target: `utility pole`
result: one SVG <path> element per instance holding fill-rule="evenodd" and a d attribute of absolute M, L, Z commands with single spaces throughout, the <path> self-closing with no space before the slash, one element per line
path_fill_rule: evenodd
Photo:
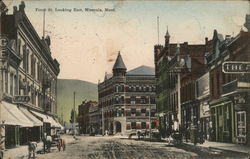
<path fill-rule="evenodd" d="M 150 98 L 151 98 L 149 95 L 149 136 L 150 134 L 149 138 L 150 136 L 150 142 L 151 140 L 152 133 L 151 126 L 151 102 Z"/>
<path fill-rule="evenodd" d="M 104 137 L 104 113 L 103 104 L 102 107 L 102 134 Z"/>
<path fill-rule="evenodd" d="M 73 99 L 74 97 L 73 102 L 73 134 L 75 138 L 75 92 L 73 92 Z"/>
<path fill-rule="evenodd" d="M 180 131 L 180 127 L 179 127 L 181 123 L 181 107 L 180 92 L 180 72 L 178 72 L 177 75 L 178 76 L 177 79 L 177 100 L 178 104 L 177 102 L 178 110 L 178 116 L 177 114 L 178 123 L 177 121 L 178 125 L 177 127 Z M 180 46 L 181 45 L 177 44 L 177 61 L 180 68 L 181 63 L 180 65 L 180 63 L 181 59 L 180 61 Z"/>

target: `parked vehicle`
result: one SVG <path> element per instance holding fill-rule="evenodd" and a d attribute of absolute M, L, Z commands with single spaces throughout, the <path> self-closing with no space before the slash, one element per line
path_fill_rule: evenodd
<path fill-rule="evenodd" d="M 178 145 L 182 143 L 182 134 L 178 132 L 176 132 L 171 135 L 174 141 L 175 142 L 173 143 Z"/>

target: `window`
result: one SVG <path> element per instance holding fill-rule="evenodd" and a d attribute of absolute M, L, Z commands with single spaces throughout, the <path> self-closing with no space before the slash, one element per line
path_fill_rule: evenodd
<path fill-rule="evenodd" d="M 217 83 L 217 94 L 219 97 L 220 93 L 220 74 L 218 72 L 216 77 Z"/>
<path fill-rule="evenodd" d="M 142 110 L 141 108 L 141 113 L 146 113 L 146 109 L 144 107 Z"/>
<path fill-rule="evenodd" d="M 156 128 L 156 122 L 152 122 L 151 124 L 151 128 L 154 129 Z"/>
<path fill-rule="evenodd" d="M 136 122 L 131 122 L 131 129 L 136 129 Z"/>
<path fill-rule="evenodd" d="M 17 52 L 20 56 L 21 48 L 21 41 L 22 40 L 18 39 L 17 44 Z"/>
<path fill-rule="evenodd" d="M 135 96 L 131 96 L 130 99 L 130 103 L 132 104 L 136 104 L 136 97 Z"/>
<path fill-rule="evenodd" d="M 139 89 L 140 93 L 142 91 L 142 87 L 140 85 Z"/>
<path fill-rule="evenodd" d="M 14 76 L 14 89 L 15 95 L 18 95 L 18 86 L 17 88 L 18 84 L 17 81 L 18 83 L 17 76 Z"/>
<path fill-rule="evenodd" d="M 146 129 L 146 122 L 142 122 L 141 125 L 141 129 Z"/>
<path fill-rule="evenodd" d="M 136 109 L 135 108 L 131 108 L 131 116 L 135 116 L 136 112 Z"/>
<path fill-rule="evenodd" d="M 23 45 L 23 49 L 22 47 L 23 53 L 23 69 L 26 70 L 26 64 L 27 59 L 26 55 L 27 57 L 26 52 L 26 45 Z"/>
<path fill-rule="evenodd" d="M 211 77 L 211 93 L 213 97 L 214 95 L 214 79 L 212 75 Z"/>
<path fill-rule="evenodd" d="M 119 90 L 119 86 L 117 85 L 114 87 L 117 89 L 115 89 L 117 93 Z"/>
<path fill-rule="evenodd" d="M 150 85 L 149 89 L 150 93 L 152 91 L 152 87 Z"/>
<path fill-rule="evenodd" d="M 155 97 L 150 97 L 150 104 L 155 104 Z"/>
<path fill-rule="evenodd" d="M 119 102 L 119 97 L 116 96 L 115 99 L 115 104 L 118 104 Z"/>
<path fill-rule="evenodd" d="M 141 98 L 141 104 L 146 104 L 146 98 L 147 97 L 143 96 Z"/>
<path fill-rule="evenodd" d="M 131 128 L 131 127 L 130 123 L 127 123 L 126 128 L 128 130 L 132 129 Z"/>
<path fill-rule="evenodd" d="M 136 116 L 141 116 L 141 114 L 140 109 L 137 109 L 136 112 Z"/>
<path fill-rule="evenodd" d="M 27 56 L 26 67 L 26 71 L 29 72 L 30 71 L 29 66 L 30 66 L 29 63 L 30 59 L 29 50 L 27 50 Z"/>
<path fill-rule="evenodd" d="M 13 95 L 14 95 L 13 92 L 13 85 L 14 79 L 13 78 L 13 74 L 11 72 L 10 77 L 10 94 Z"/>
<path fill-rule="evenodd" d="M 5 92 L 8 93 L 8 73 L 9 72 L 5 71 Z"/>

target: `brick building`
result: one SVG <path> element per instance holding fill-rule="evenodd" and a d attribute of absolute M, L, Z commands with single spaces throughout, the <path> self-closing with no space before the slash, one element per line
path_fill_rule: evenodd
<path fill-rule="evenodd" d="M 60 125 L 55 119 L 57 118 L 56 113 L 57 113 L 56 98 L 57 77 L 60 71 L 58 61 L 52 58 L 50 47 L 51 42 L 49 36 L 40 38 L 28 18 L 25 12 L 25 5 L 22 1 L 18 9 L 15 5 L 13 9 L 13 14 L 7 14 L 6 10 L 1 8 L 1 13 L 0 48 L 0 113 L 1 111 L 0 122 L 4 129 L 0 131 L 5 138 L 5 148 L 11 148 L 20 145 L 25 145 L 29 141 L 40 141 L 43 131 L 50 135 L 56 130 L 51 128 L 60 127 Z M 1 7 L 3 6 L 2 1 L 1 2 Z"/>
<path fill-rule="evenodd" d="M 93 110 L 91 109 L 98 106 L 98 103 L 93 101 L 87 101 L 89 102 L 84 102 L 80 105 L 78 107 L 78 116 L 79 132 L 81 134 L 88 134 L 93 131 L 92 130 L 93 114 L 90 114 L 90 110 Z M 95 122 L 99 122 L 99 119 L 95 119 L 98 120 Z"/>
<path fill-rule="evenodd" d="M 201 77 L 207 70 L 204 57 L 206 52 L 208 52 L 207 44 L 207 38 L 206 41 L 205 46 L 204 44 L 198 45 L 188 45 L 185 49 L 185 55 L 183 55 L 184 64 L 182 68 L 180 78 L 182 79 L 180 80 L 181 86 L 180 90 L 181 98 L 181 112 L 182 122 L 181 124 L 183 129 L 186 130 L 190 131 L 191 135 L 191 138 L 193 138 L 192 133 L 192 131 L 200 125 L 200 102 L 197 98 L 195 90 L 196 84 L 197 79 Z M 200 127 L 198 128 L 201 129 Z"/>
<path fill-rule="evenodd" d="M 113 75 L 106 74 L 103 82 L 98 84 L 99 106 L 101 110 L 102 116 L 102 123 L 101 123 L 103 130 L 108 130 L 110 134 L 120 133 L 124 134 L 128 134 L 139 131 L 143 131 L 147 130 L 151 127 L 152 129 L 156 129 L 157 125 L 156 117 L 154 117 L 156 107 L 155 104 L 155 80 L 154 69 L 150 67 L 145 66 L 141 66 L 132 70 L 128 72 L 119 52 L 116 61 L 113 67 Z"/>
<path fill-rule="evenodd" d="M 163 133 L 168 130 L 170 131 L 174 130 L 179 129 L 180 125 L 186 123 L 190 115 L 191 106 L 190 102 L 196 100 L 194 95 L 195 89 L 194 85 L 196 79 L 204 73 L 204 68 L 203 70 L 204 63 L 205 45 L 191 45 L 186 42 L 179 44 L 174 43 L 170 43 L 170 36 L 167 30 L 165 37 L 165 46 L 159 45 L 155 45 L 154 50 L 155 64 L 157 87 L 156 91 L 157 97 L 157 113 L 159 118 L 160 124 L 160 129 Z M 186 115 L 187 112 L 189 115 Z"/>
<path fill-rule="evenodd" d="M 246 121 L 250 119 L 249 112 L 249 97 L 250 87 L 249 74 L 245 73 L 224 73 L 222 70 L 223 62 L 228 61 L 239 61 L 241 62 L 246 61 L 250 62 L 250 48 L 249 44 L 250 40 L 250 35 L 248 30 L 246 33 L 242 30 L 236 37 L 232 37 L 228 36 L 224 39 L 220 39 L 220 33 L 219 35 L 215 29 L 213 39 L 213 48 L 211 52 L 206 56 L 207 62 L 209 66 L 210 80 L 210 99 L 209 104 L 211 112 L 211 119 L 212 123 L 211 134 L 211 138 L 213 141 L 226 142 L 241 143 L 245 143 L 250 144 L 250 125 Z M 246 20 L 248 25 L 245 26 L 249 29 L 249 15 L 247 15 Z"/>

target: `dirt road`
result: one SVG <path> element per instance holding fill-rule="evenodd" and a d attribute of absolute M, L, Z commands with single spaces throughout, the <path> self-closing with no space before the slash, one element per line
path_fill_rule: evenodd
<path fill-rule="evenodd" d="M 51 152 L 53 153 L 43 154 L 37 155 L 37 159 L 98 159 L 195 159 L 199 158 L 206 159 L 210 158 L 219 159 L 228 158 L 226 159 L 245 158 L 247 157 L 242 154 L 238 154 L 231 152 L 219 152 L 221 153 L 210 151 L 206 151 L 197 149 L 193 149 L 186 146 L 179 146 L 177 147 L 169 146 L 165 143 L 158 142 L 138 141 L 126 139 L 107 137 L 88 137 L 84 136 L 80 137 L 76 137 L 79 139 L 67 144 L 66 151 L 62 152 L 58 152 L 58 149 Z"/>

